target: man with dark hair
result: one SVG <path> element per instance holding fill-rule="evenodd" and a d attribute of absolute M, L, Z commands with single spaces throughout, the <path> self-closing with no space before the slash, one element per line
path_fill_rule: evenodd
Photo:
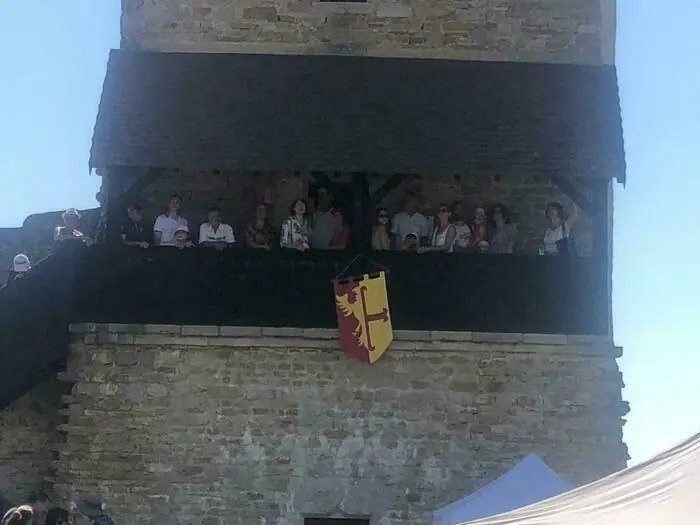
<path fill-rule="evenodd" d="M 70 525 L 70 515 L 66 510 L 59 507 L 55 507 L 48 510 L 46 518 L 44 525 Z"/>
<path fill-rule="evenodd" d="M 122 223 L 120 231 L 122 242 L 128 246 L 138 246 L 142 248 L 148 248 L 152 237 L 151 232 L 147 231 L 142 224 L 143 218 L 143 211 L 141 205 L 136 203 L 131 205 L 127 209 L 127 219 Z"/>
<path fill-rule="evenodd" d="M 88 496 L 77 501 L 74 505 L 75 508 L 78 512 L 92 521 L 92 525 L 115 525 L 114 521 L 106 514 L 104 502 L 99 498 Z"/>

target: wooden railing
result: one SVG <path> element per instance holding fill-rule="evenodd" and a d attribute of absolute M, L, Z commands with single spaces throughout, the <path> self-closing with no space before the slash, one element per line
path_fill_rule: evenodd
<path fill-rule="evenodd" d="M 331 280 L 357 255 L 348 251 L 297 252 L 289 250 L 260 251 L 242 248 L 217 252 L 212 250 L 161 248 L 142 250 L 136 248 L 96 246 L 86 250 L 78 268 L 71 319 L 75 322 L 108 322 L 117 323 L 311 327 L 330 328 L 336 326 Z M 365 254 L 388 270 L 388 285 L 392 320 L 395 329 L 568 334 L 605 334 L 608 327 L 608 301 L 606 267 L 595 259 L 539 256 L 459 254 L 421 254 L 392 252 Z M 365 262 L 353 268 L 356 274 L 374 268 Z"/>

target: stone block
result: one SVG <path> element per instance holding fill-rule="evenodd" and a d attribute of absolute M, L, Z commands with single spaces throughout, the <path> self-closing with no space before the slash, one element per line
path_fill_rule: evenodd
<path fill-rule="evenodd" d="M 248 7 L 243 9 L 243 18 L 248 19 L 259 20 L 271 22 L 276 22 L 278 19 L 278 13 L 276 8 L 271 6 L 257 6 L 253 7 Z"/>
<path fill-rule="evenodd" d="M 393 330 L 394 340 L 413 341 L 431 341 L 431 332 L 426 330 L 425 331 L 411 330 Z"/>
<path fill-rule="evenodd" d="M 74 323 L 69 326 L 69 331 L 75 333 L 96 332 L 97 330 L 97 325 L 94 323 Z"/>
<path fill-rule="evenodd" d="M 173 345 L 176 338 L 175 334 L 159 333 L 145 333 L 145 334 L 133 336 L 133 344 L 138 346 L 139 345 Z"/>
<path fill-rule="evenodd" d="M 153 324 L 144 325 L 144 333 L 149 334 L 180 334 L 182 329 L 181 325 L 167 325 Z"/>
<path fill-rule="evenodd" d="M 473 342 L 492 343 L 523 343 L 523 334 L 515 333 L 480 332 L 473 332 Z"/>
<path fill-rule="evenodd" d="M 325 329 L 311 328 L 307 328 L 302 330 L 302 337 L 310 339 L 329 339 L 336 340 L 340 337 L 337 329 Z"/>
<path fill-rule="evenodd" d="M 377 7 L 376 16 L 380 18 L 410 18 L 413 14 L 413 8 L 408 5 L 396 2 L 389 3 L 382 3 Z"/>
<path fill-rule="evenodd" d="M 187 325 L 183 325 L 181 328 L 182 335 L 187 336 L 215 336 L 219 335 L 219 327 L 215 326 L 207 326 Z"/>
<path fill-rule="evenodd" d="M 611 343 L 611 338 L 606 335 L 602 336 L 598 335 L 567 335 L 567 343 L 571 345 L 597 345 L 603 343 Z"/>
<path fill-rule="evenodd" d="M 442 341 L 462 341 L 467 342 L 472 341 L 473 337 L 472 332 L 452 331 L 430 331 L 430 339 L 435 342 Z"/>
<path fill-rule="evenodd" d="M 562 334 L 523 334 L 523 341 L 525 344 L 558 345 L 567 345 L 567 336 Z"/>
<path fill-rule="evenodd" d="M 299 328 L 291 327 L 262 327 L 262 337 L 303 337 L 303 329 Z"/>
<path fill-rule="evenodd" d="M 260 337 L 262 334 L 262 327 L 232 326 L 221 326 L 220 329 L 220 335 L 228 337 Z"/>

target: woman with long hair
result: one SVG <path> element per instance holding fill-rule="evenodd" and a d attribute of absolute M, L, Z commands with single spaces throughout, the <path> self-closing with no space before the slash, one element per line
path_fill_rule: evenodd
<path fill-rule="evenodd" d="M 546 205 L 545 214 L 548 225 L 543 236 L 544 253 L 549 255 L 575 253 L 575 246 L 572 231 L 572 227 L 578 216 L 578 209 L 574 203 L 572 216 L 567 216 L 562 205 L 557 202 L 551 202 Z"/>
<path fill-rule="evenodd" d="M 294 200 L 290 208 L 290 214 L 283 224 L 280 239 L 280 247 L 285 248 L 294 249 L 303 252 L 309 250 L 309 239 L 312 232 L 308 216 L 308 207 L 306 203 L 303 199 L 299 198 Z"/>
<path fill-rule="evenodd" d="M 516 227 L 511 221 L 510 213 L 507 207 L 501 204 L 494 204 L 490 209 L 488 214 L 489 224 L 488 231 L 489 253 L 504 254 L 513 254 L 516 234 Z"/>
<path fill-rule="evenodd" d="M 452 221 L 452 213 L 447 204 L 440 204 L 438 214 L 438 223 L 433 232 L 430 243 L 430 246 L 417 248 L 419 253 L 432 252 L 445 252 L 449 253 L 453 251 L 453 247 L 456 239 L 456 229 Z"/>

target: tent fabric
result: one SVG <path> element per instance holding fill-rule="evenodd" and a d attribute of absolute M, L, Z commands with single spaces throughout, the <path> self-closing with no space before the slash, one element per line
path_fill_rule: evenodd
<path fill-rule="evenodd" d="M 433 515 L 433 525 L 453 525 L 467 521 L 486 517 L 516 509 L 564 493 L 574 487 L 559 476 L 543 461 L 536 455 L 530 454 L 504 474 L 484 487 L 457 501 L 438 510 Z"/>
<path fill-rule="evenodd" d="M 688 525 L 700 523 L 699 503 L 700 499 L 700 433 L 686 442 L 640 465 L 626 469 L 590 484 L 553 498 L 530 506 L 495 516 L 470 522 L 471 525 Z"/>

